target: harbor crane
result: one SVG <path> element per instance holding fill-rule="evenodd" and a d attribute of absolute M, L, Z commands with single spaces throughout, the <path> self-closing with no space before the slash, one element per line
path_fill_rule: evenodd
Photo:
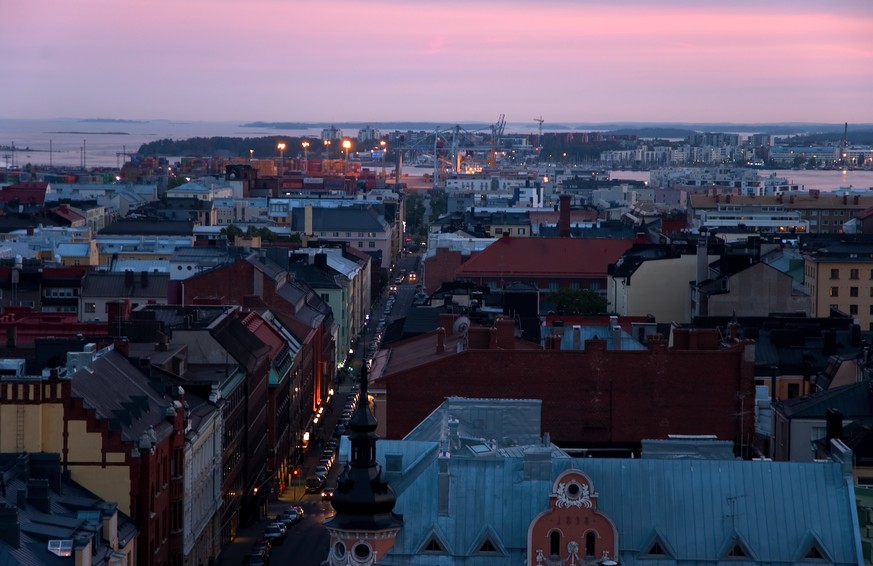
<path fill-rule="evenodd" d="M 537 118 L 532 119 L 538 123 L 538 135 L 536 145 L 537 150 L 539 150 L 541 142 L 543 130 L 543 124 L 544 120 L 541 115 Z"/>

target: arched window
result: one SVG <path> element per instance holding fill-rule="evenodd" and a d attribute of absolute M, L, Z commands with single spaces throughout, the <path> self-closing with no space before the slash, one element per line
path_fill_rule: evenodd
<path fill-rule="evenodd" d="M 561 536 L 559 531 L 552 531 L 549 536 L 550 538 L 550 556 L 560 556 L 560 542 Z"/>
<path fill-rule="evenodd" d="M 585 536 L 585 552 L 586 556 L 595 556 L 595 551 L 596 533 L 592 531 L 588 531 Z"/>

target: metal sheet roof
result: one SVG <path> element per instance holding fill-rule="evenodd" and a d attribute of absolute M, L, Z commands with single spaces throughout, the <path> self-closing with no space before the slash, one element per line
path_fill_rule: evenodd
<path fill-rule="evenodd" d="M 625 565 L 643 564 L 718 563 L 735 535 L 743 540 L 757 563 L 800 563 L 810 541 L 816 539 L 835 564 L 857 564 L 856 543 L 852 515 L 855 511 L 847 483 L 838 464 L 723 460 L 574 459 L 552 456 L 550 478 L 524 480 L 524 457 L 453 457 L 448 459 L 449 480 L 448 515 L 438 514 L 438 474 L 440 459 L 433 458 L 411 478 L 402 479 L 408 485 L 398 493 L 396 511 L 404 516 L 404 527 L 384 564 L 524 564 L 528 528 L 533 517 L 548 508 L 554 478 L 572 466 L 590 477 L 599 496 L 598 508 L 613 520 L 619 532 L 620 560 Z M 489 528 L 508 556 L 488 557 L 474 553 L 483 528 Z M 676 555 L 664 561 L 638 557 L 657 533 Z M 404 453 L 403 459 L 415 460 L 415 453 L 404 452 L 403 441 L 379 441 L 377 459 L 385 467 L 385 454 Z M 447 549 L 447 554 L 421 554 L 420 549 L 436 531 Z M 417 443 L 416 450 L 435 450 L 436 443 Z"/>

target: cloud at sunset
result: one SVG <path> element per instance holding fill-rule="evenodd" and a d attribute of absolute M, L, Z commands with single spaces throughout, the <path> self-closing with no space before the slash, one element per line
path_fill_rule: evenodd
<path fill-rule="evenodd" d="M 873 3 L 850 1 L 835 5 L 807 2 L 765 2 L 701 3 L 678 0 L 661 2 L 482 1 L 462 2 L 337 1 L 290 3 L 273 0 L 229 1 L 30 0 L 3 6 L 17 24 L 5 28 L 0 48 L 16 55 L 7 61 L 5 73 L 15 88 L 5 90 L 4 117 L 96 116 L 134 118 L 308 120 L 492 120 L 501 112 L 520 120 L 547 113 L 552 121 L 873 121 Z"/>

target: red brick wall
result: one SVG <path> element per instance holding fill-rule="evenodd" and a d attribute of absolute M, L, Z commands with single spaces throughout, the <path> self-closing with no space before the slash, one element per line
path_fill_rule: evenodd
<path fill-rule="evenodd" d="M 711 351 L 630 351 L 470 350 L 457 354 L 449 352 L 440 360 L 406 371 L 386 376 L 387 412 L 387 438 L 402 438 L 449 396 L 476 398 L 523 398 L 542 399 L 542 432 L 549 432 L 554 441 L 568 445 L 576 443 L 637 443 L 646 438 L 665 438 L 667 434 L 713 434 L 723 440 L 736 440 L 740 430 L 738 391 L 744 395 L 745 411 L 752 411 L 754 380 L 753 364 L 742 360 L 744 345 L 729 350 Z M 743 431 L 749 436 L 752 428 L 750 416 Z"/>
<path fill-rule="evenodd" d="M 469 258 L 464 258 L 459 251 L 452 251 L 445 248 L 438 248 L 434 256 L 424 259 L 424 269 L 425 275 L 424 288 L 428 294 L 435 292 L 444 283 L 454 281 L 456 270 Z"/>

